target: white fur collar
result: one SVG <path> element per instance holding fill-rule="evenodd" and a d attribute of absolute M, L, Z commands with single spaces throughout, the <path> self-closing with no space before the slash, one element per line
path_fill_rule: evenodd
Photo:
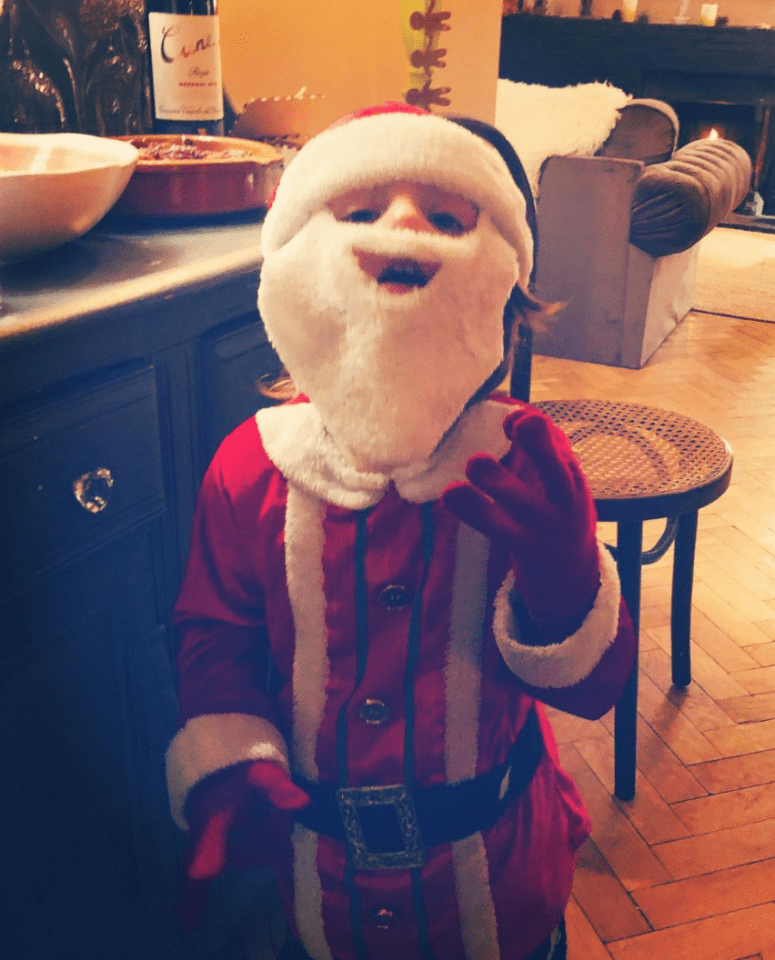
<path fill-rule="evenodd" d="M 510 444 L 502 429 L 503 419 L 515 409 L 514 405 L 488 399 L 466 411 L 438 449 L 426 460 L 395 471 L 392 475 L 360 472 L 344 458 L 325 429 L 315 408 L 309 402 L 261 409 L 255 417 L 264 448 L 269 458 L 289 482 L 325 501 L 352 510 L 365 509 L 379 502 L 392 480 L 403 499 L 416 503 L 435 501 L 450 483 L 464 479 L 465 464 L 473 453 L 484 452 L 499 460 L 507 453 Z"/>

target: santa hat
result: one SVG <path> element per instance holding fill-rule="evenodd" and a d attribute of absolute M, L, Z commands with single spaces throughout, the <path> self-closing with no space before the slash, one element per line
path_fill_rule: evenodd
<path fill-rule="evenodd" d="M 266 257 L 288 243 L 315 213 L 323 209 L 330 200 L 344 192 L 402 179 L 433 185 L 462 196 L 488 215 L 499 232 L 515 250 L 520 286 L 527 288 L 534 261 L 535 211 L 529 185 L 521 164 L 510 143 L 493 126 L 465 118 L 445 118 L 404 103 L 391 102 L 350 113 L 309 141 L 287 167 L 279 183 L 262 228 L 262 250 Z"/>

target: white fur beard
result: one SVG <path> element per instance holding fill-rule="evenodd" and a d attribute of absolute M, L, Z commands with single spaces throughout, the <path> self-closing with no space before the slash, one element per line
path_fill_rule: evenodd
<path fill-rule="evenodd" d="M 288 244 L 267 257 L 262 268 L 258 304 L 267 333 L 297 388 L 309 397 L 334 441 L 359 469 L 387 474 L 428 458 L 463 411 L 465 404 L 503 359 L 503 309 L 519 273 L 515 251 L 482 212 L 476 230 L 454 237 L 339 222 L 326 210 L 316 214 Z M 442 264 L 427 286 L 396 294 L 381 287 L 362 271 L 352 249 Z"/>

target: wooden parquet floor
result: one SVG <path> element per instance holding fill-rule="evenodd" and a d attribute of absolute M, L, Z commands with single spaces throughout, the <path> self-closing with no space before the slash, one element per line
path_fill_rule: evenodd
<path fill-rule="evenodd" d="M 775 324 L 692 312 L 642 370 L 633 371 L 535 356 L 532 398 L 601 397 L 663 406 L 703 421 L 729 441 L 736 455 L 731 487 L 719 500 L 700 511 L 695 573 L 692 633 L 692 683 L 684 691 L 671 687 L 669 622 L 672 549 L 660 562 L 643 568 L 639 694 L 639 737 L 636 797 L 626 804 L 613 798 L 613 714 L 593 723 L 551 712 L 564 766 L 574 777 L 593 817 L 593 834 L 580 851 L 579 867 L 568 912 L 570 960 L 775 960 Z M 646 524 L 646 546 L 656 541 L 664 524 Z M 615 542 L 615 533 L 601 524 L 603 536 Z"/>

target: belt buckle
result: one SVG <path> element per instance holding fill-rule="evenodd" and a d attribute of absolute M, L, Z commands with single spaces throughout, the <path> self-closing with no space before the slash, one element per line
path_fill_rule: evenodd
<path fill-rule="evenodd" d="M 348 846 L 356 868 L 368 870 L 383 869 L 404 869 L 421 866 L 425 861 L 425 851 L 414 805 L 409 788 L 404 784 L 383 786 L 370 786 L 357 788 L 340 788 L 335 792 Z M 385 852 L 371 851 L 366 843 L 360 818 L 360 809 L 369 806 L 393 806 L 403 842 L 403 849 Z"/>

